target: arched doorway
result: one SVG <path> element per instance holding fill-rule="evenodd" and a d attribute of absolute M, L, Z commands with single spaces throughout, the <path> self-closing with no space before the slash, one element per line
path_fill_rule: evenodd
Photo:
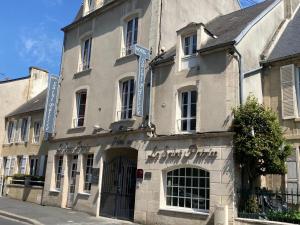
<path fill-rule="evenodd" d="M 136 181 L 137 157 L 137 151 L 132 149 L 116 149 L 114 150 L 109 150 L 106 154 L 105 160 L 103 164 L 103 175 L 102 179 L 101 200 L 100 215 L 110 217 L 127 220 L 134 220 L 134 207 L 135 201 Z"/>

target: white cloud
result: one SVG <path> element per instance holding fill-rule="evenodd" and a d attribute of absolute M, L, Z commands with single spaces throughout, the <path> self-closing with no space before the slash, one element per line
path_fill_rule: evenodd
<path fill-rule="evenodd" d="M 48 33 L 43 24 L 40 25 L 34 28 L 35 29 L 24 28 L 21 32 L 19 40 L 17 44 L 19 55 L 24 61 L 31 65 L 35 65 L 44 64 L 49 66 L 56 66 L 57 62 L 59 62 L 61 50 L 62 42 L 59 38 L 53 37 Z"/>

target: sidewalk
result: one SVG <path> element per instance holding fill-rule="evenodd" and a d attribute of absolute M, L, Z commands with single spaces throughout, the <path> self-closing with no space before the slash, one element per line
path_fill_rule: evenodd
<path fill-rule="evenodd" d="M 42 206 L 26 202 L 16 200 L 3 197 L 4 198 L 0 198 L 0 210 L 8 213 L 15 214 L 19 216 L 29 218 L 37 221 L 45 225 L 134 225 L 133 223 L 111 219 L 100 217 L 102 218 L 98 218 L 94 217 L 82 212 L 79 212 L 66 209 L 56 208 L 57 207 Z"/>

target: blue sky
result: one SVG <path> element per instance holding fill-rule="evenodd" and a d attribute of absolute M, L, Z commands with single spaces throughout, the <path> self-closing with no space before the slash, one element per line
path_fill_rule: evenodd
<path fill-rule="evenodd" d="M 58 74 L 60 63 L 63 33 L 60 29 L 71 22 L 74 18 L 80 6 L 82 0 L 21 0 L 17 1 L 1 1 L 0 8 L 3 9 L 0 15 L 0 26 L 3 33 L 0 36 L 0 81 L 6 78 L 15 78 L 28 75 L 28 68 L 31 66 L 37 66 L 46 69 L 53 74 Z M 259 0 L 242 0 L 243 6 L 247 6 L 253 2 Z"/>

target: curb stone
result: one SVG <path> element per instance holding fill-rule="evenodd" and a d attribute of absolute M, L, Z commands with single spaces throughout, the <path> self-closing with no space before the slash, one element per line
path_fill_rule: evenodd
<path fill-rule="evenodd" d="M 33 225 L 43 225 L 43 224 L 36 220 L 35 220 L 21 216 L 15 214 L 0 210 L 0 216 L 2 216 L 23 222 Z"/>

